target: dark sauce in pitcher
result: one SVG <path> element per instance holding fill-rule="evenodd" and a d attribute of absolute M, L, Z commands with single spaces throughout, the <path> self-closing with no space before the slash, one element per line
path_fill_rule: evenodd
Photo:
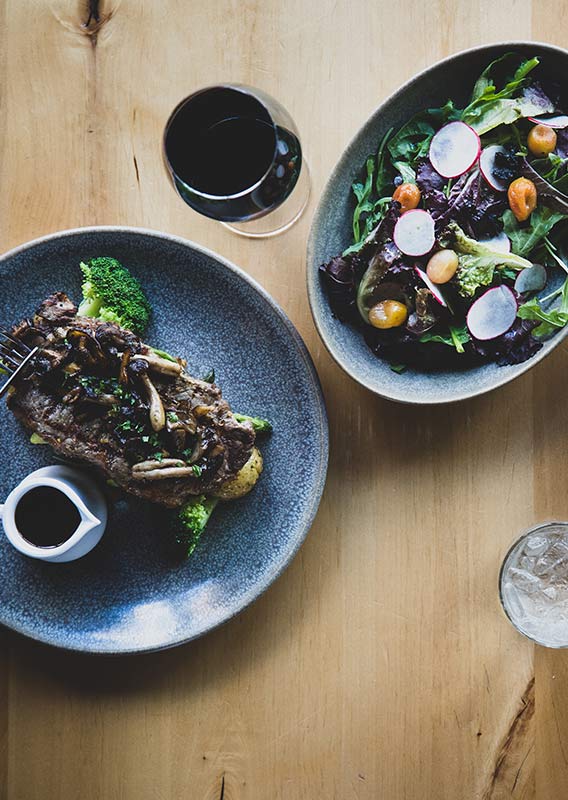
<path fill-rule="evenodd" d="M 18 503 L 15 513 L 15 522 L 18 530 L 24 539 L 34 546 L 43 548 L 56 547 L 68 540 L 76 531 L 81 521 L 81 517 L 74 503 L 61 491 L 52 486 L 35 487 L 22 496 Z"/>

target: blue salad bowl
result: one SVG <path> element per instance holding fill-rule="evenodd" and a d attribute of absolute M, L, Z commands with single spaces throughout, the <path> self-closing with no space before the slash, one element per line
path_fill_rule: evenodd
<path fill-rule="evenodd" d="M 526 372 L 547 356 L 568 334 L 567 326 L 543 344 L 536 354 L 523 363 L 507 366 L 490 363 L 468 369 L 425 372 L 410 368 L 399 374 L 393 371 L 388 363 L 376 356 L 366 344 L 360 331 L 334 317 L 318 268 L 351 244 L 353 207 L 352 183 L 360 178 L 367 157 L 375 151 L 389 128 L 398 129 L 416 113 L 426 108 L 443 106 L 450 97 L 461 108 L 469 99 L 475 81 L 490 62 L 508 52 L 515 51 L 527 57 L 537 56 L 541 60 L 542 75 L 552 75 L 567 99 L 568 91 L 568 51 L 545 44 L 530 42 L 510 42 L 480 47 L 456 54 L 432 66 L 412 79 L 381 104 L 357 133 L 345 150 L 327 182 L 312 223 L 307 252 L 307 279 L 309 300 L 315 324 L 322 340 L 337 364 L 356 381 L 376 394 L 388 399 L 408 404 L 441 404 L 468 399 L 500 387 Z M 547 291 L 556 288 L 563 278 L 559 273 L 548 282 Z"/>
<path fill-rule="evenodd" d="M 33 314 L 40 302 L 55 291 L 64 291 L 77 303 L 81 298 L 80 261 L 99 255 L 115 256 L 140 280 L 153 308 L 152 321 L 144 339 L 152 345 L 187 359 L 189 373 L 200 378 L 214 368 L 217 383 L 235 411 L 270 419 L 274 432 L 257 440 L 264 457 L 264 470 L 253 492 L 240 500 L 218 504 L 192 556 L 185 558 L 175 549 L 170 510 L 125 494 L 99 480 L 109 506 L 108 526 L 100 543 L 84 558 L 64 564 L 50 564 L 25 557 L 0 534 L 0 623 L 27 636 L 58 647 L 90 653 L 119 654 L 164 649 L 196 638 L 234 616 L 259 596 L 284 570 L 305 538 L 316 513 L 325 482 L 328 450 L 327 418 L 318 378 L 307 350 L 295 328 L 271 297 L 239 268 L 211 252 L 185 240 L 165 234 L 133 228 L 100 227 L 61 232 L 20 246 L 0 258 L 0 290 L 2 297 L 2 323 L 5 327 Z M 30 444 L 30 435 L 0 401 L 0 421 L 4 458 L 0 470 L 0 501 L 4 498 L 31 471 L 58 462 L 50 447 Z"/>

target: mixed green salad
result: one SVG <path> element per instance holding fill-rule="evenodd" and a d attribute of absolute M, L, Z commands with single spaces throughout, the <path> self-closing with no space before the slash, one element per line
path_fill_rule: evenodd
<path fill-rule="evenodd" d="M 366 161 L 362 178 L 353 184 L 354 204 L 351 246 L 319 269 L 335 316 L 360 328 L 370 348 L 400 373 L 410 366 L 424 370 L 469 367 L 490 361 L 502 365 L 521 363 L 541 349 L 543 341 L 568 323 L 568 261 L 563 250 L 568 232 L 568 115 L 563 112 L 560 88 L 542 74 L 538 59 L 509 53 L 489 64 L 475 83 L 470 100 L 462 109 L 449 99 L 444 106 L 421 111 L 397 131 L 389 130 Z"/>

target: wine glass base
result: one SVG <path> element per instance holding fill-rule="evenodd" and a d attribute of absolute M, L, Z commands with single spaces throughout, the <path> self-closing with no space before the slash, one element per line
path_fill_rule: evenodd
<path fill-rule="evenodd" d="M 277 236 L 291 228 L 300 218 L 308 205 L 311 189 L 311 183 L 309 167 L 307 161 L 303 158 L 300 175 L 291 195 L 277 208 L 260 218 L 245 222 L 222 222 L 221 224 L 235 234 L 248 238 L 267 238 Z"/>

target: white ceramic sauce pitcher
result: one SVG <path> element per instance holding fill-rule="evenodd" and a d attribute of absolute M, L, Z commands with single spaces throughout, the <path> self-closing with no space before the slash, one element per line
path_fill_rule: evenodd
<path fill-rule="evenodd" d="M 97 486 L 82 471 L 63 465 L 53 465 L 36 470 L 26 477 L 9 495 L 4 504 L 0 506 L 0 517 L 7 538 L 16 549 L 27 556 L 49 562 L 65 562 L 77 559 L 92 550 L 100 540 L 105 530 L 107 519 L 107 506 L 105 498 Z M 47 547 L 37 546 L 25 539 L 19 531 L 15 522 L 16 507 L 23 496 L 32 489 L 39 487 L 52 487 L 65 494 L 75 506 L 80 516 L 80 522 L 74 533 L 65 541 L 57 546 Z"/>

